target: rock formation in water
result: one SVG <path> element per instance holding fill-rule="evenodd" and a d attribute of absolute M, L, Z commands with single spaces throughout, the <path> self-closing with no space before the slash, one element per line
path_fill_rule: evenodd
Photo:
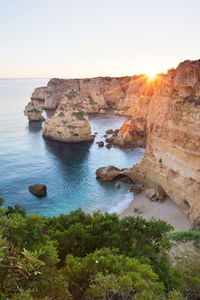
<path fill-rule="evenodd" d="M 162 188 L 182 209 L 191 221 L 200 216 L 200 60 L 194 61 L 181 62 L 176 69 L 169 70 L 167 74 L 160 74 L 152 81 L 146 75 L 118 78 L 101 77 L 88 79 L 73 79 L 69 80 L 59 79 L 51 79 L 46 87 L 33 93 L 32 98 L 43 100 L 45 108 L 54 108 L 64 104 L 67 110 L 73 109 L 77 106 L 78 110 L 82 109 L 89 113 L 110 107 L 118 114 L 127 116 L 131 119 L 125 122 L 116 135 L 111 138 L 113 144 L 121 146 L 146 146 L 146 151 L 141 163 L 126 171 L 132 180 L 156 188 Z M 62 119 L 58 119 L 58 111 L 49 123 L 49 127 L 56 136 L 62 136 L 64 122 L 60 127 Z"/>
<path fill-rule="evenodd" d="M 29 102 L 25 108 L 24 113 L 25 116 L 27 116 L 29 121 L 43 121 L 46 119 L 42 116 L 42 112 L 43 112 L 41 104 L 40 104 L 36 101 L 32 101 L 30 102 Z"/>
<path fill-rule="evenodd" d="M 83 111 L 74 110 L 66 111 L 61 105 L 57 110 L 53 116 L 49 119 L 45 121 L 43 128 L 43 135 L 44 137 L 63 142 L 73 143 L 82 142 L 93 141 L 94 137 L 91 134 L 91 129 L 89 121 L 87 114 Z"/>

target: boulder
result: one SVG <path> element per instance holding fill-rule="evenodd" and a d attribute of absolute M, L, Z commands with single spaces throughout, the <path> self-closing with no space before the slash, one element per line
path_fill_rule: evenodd
<path fill-rule="evenodd" d="M 111 138 L 107 138 L 104 140 L 108 143 L 113 143 L 114 139 L 115 138 L 109 137 Z"/>
<path fill-rule="evenodd" d="M 46 195 L 47 188 L 45 184 L 35 184 L 30 186 L 29 187 L 29 191 L 33 194 L 37 196 L 42 196 Z"/>
<path fill-rule="evenodd" d="M 112 134 L 113 133 L 113 129 L 110 129 L 106 131 L 106 134 Z"/>
<path fill-rule="evenodd" d="M 161 187 L 157 187 L 155 190 L 155 188 L 151 188 L 146 190 L 146 197 L 148 198 L 152 201 L 159 202 L 157 201 L 163 202 L 166 198 L 167 196 L 163 189 Z"/>
<path fill-rule="evenodd" d="M 97 143 L 99 147 L 103 147 L 104 146 L 104 142 L 102 141 L 98 142 Z"/>
<path fill-rule="evenodd" d="M 103 167 L 96 170 L 96 177 L 99 178 L 104 181 L 111 181 L 119 175 L 120 169 L 113 166 L 109 166 L 107 167 Z"/>
<path fill-rule="evenodd" d="M 107 145 L 106 143 L 106 146 L 109 150 L 112 146 L 112 144 L 108 143 Z"/>
<path fill-rule="evenodd" d="M 140 186 L 136 184 L 135 185 L 131 185 L 129 189 L 131 193 L 132 192 L 136 194 L 138 194 L 142 192 L 141 186 Z"/>

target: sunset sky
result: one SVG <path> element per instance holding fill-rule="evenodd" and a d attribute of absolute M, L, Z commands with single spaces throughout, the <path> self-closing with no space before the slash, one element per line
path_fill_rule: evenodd
<path fill-rule="evenodd" d="M 179 62 L 189 59 L 194 60 L 200 58 L 200 37 L 199 33 L 200 27 L 200 0 L 64 0 L 0 0 L 0 78 L 52 77 L 73 78 L 101 76 L 121 76 L 153 72 L 157 73 L 166 72 L 169 68 L 177 66 Z"/>

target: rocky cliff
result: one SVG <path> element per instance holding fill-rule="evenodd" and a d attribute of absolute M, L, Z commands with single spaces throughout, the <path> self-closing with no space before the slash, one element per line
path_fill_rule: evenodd
<path fill-rule="evenodd" d="M 60 103 L 63 97 L 67 97 L 70 101 L 75 96 L 80 99 L 89 99 L 92 106 L 95 102 L 98 106 L 98 109 L 114 106 L 120 99 L 124 98 L 131 77 L 112 78 L 110 77 L 96 77 L 98 78 L 78 79 L 51 79 L 46 87 L 37 88 L 33 93 L 31 98 L 35 100 L 39 100 L 44 102 L 44 108 L 49 109 L 55 109 Z"/>
<path fill-rule="evenodd" d="M 125 96 L 129 99 L 132 96 L 132 107 L 129 102 L 129 111 L 135 119 L 127 122 L 122 126 L 116 138 L 116 143 L 126 146 L 127 140 L 130 145 L 141 141 L 142 134 L 137 136 L 138 128 L 142 129 L 141 124 L 141 120 L 136 117 L 143 117 L 146 122 L 146 127 L 144 127 L 144 135 L 147 135 L 147 144 L 145 154 L 140 164 L 134 167 L 129 170 L 129 175 L 134 180 L 155 187 L 161 186 L 170 197 L 175 201 L 190 220 L 193 220 L 200 215 L 200 60 L 196 61 L 186 61 L 182 63 L 175 69 L 170 70 L 166 75 L 160 74 L 151 82 L 147 93 L 146 100 L 143 96 L 140 103 L 135 95 Z M 144 88 L 144 82 L 141 87 Z"/>
<path fill-rule="evenodd" d="M 87 79 L 73 79 L 69 80 L 59 79 L 51 79 L 46 87 L 35 91 L 32 96 L 33 99 L 39 99 L 44 101 L 44 107 L 49 108 L 53 108 L 64 105 L 67 110 L 74 109 L 83 110 L 88 113 L 97 112 L 101 109 L 109 107 L 113 108 L 116 114 L 125 115 L 131 117 L 123 125 L 114 139 L 114 144 L 121 146 L 146 146 L 146 152 L 140 164 L 128 170 L 128 175 L 135 181 L 142 182 L 150 186 L 163 188 L 166 193 L 178 204 L 189 219 L 193 220 L 200 215 L 200 60 L 194 61 L 187 61 L 181 62 L 176 69 L 171 69 L 165 74 L 159 74 L 151 81 L 146 75 L 118 78 L 102 77 Z M 52 123 L 52 131 L 59 125 L 53 121 L 47 121 Z M 61 121 L 56 114 L 56 119 Z"/>

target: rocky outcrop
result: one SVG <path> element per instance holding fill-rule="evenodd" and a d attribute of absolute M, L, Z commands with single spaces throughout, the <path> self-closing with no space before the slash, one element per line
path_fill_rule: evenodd
<path fill-rule="evenodd" d="M 91 134 L 91 130 L 89 120 L 87 114 L 83 111 L 72 110 L 70 111 L 65 111 L 62 107 L 59 109 L 57 109 L 56 113 L 49 119 L 44 123 L 43 130 L 43 135 L 44 137 L 63 142 L 74 143 L 90 141 L 94 141 L 94 137 Z"/>
<path fill-rule="evenodd" d="M 138 147 L 145 148 L 146 144 L 147 135 L 146 124 L 146 119 L 142 117 L 143 118 L 131 119 L 125 121 L 113 141 L 113 144 L 118 146 L 121 147 Z"/>
<path fill-rule="evenodd" d="M 38 196 L 45 196 L 46 194 L 47 188 L 45 184 L 35 184 L 30 186 L 29 187 L 29 191 L 35 195 Z"/>
<path fill-rule="evenodd" d="M 44 102 L 45 101 L 46 91 L 47 88 L 45 87 L 38 87 L 40 88 L 36 88 L 32 94 L 31 99 L 32 100 L 40 101 Z"/>
<path fill-rule="evenodd" d="M 36 101 L 32 101 L 30 102 L 29 102 L 25 108 L 24 113 L 25 116 L 27 116 L 29 121 L 44 121 L 45 119 L 42 115 L 43 110 L 42 109 L 42 105 L 40 104 Z"/>

